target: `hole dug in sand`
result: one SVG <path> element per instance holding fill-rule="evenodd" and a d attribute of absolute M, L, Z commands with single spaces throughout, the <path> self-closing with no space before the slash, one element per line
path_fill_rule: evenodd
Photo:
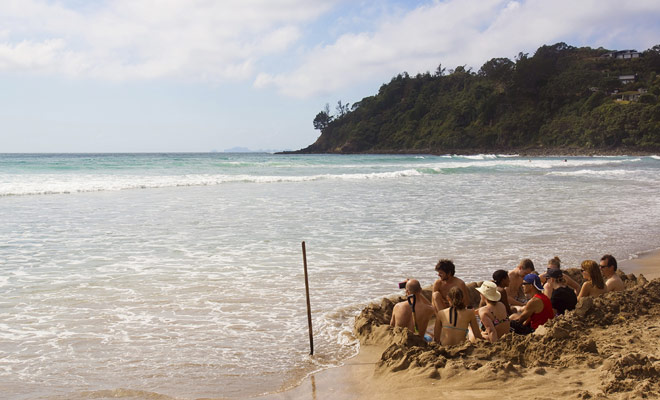
<path fill-rule="evenodd" d="M 472 390 L 492 388 L 514 377 L 517 387 L 523 387 L 523 381 L 528 381 L 538 392 L 530 398 L 552 398 L 558 396 L 568 396 L 574 398 L 660 398 L 660 279 L 649 281 L 633 277 L 627 280 L 627 289 L 623 292 L 609 293 L 599 297 L 581 299 L 575 311 L 556 317 L 532 335 L 524 336 L 509 334 L 494 344 L 483 341 L 447 347 L 425 341 L 405 328 L 390 328 L 389 320 L 394 302 L 386 299 L 379 305 L 370 305 L 356 319 L 355 332 L 363 344 L 377 344 L 386 348 L 376 366 L 376 374 L 383 376 L 390 374 L 407 374 L 432 381 L 443 380 L 443 384 L 434 386 L 439 392 L 470 383 Z"/>

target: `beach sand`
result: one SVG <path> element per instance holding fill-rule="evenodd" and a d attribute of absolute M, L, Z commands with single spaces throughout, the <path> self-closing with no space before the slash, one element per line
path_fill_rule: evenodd
<path fill-rule="evenodd" d="M 581 399 L 624 399 L 660 397 L 660 254 L 658 250 L 633 260 L 620 261 L 619 269 L 627 273 L 626 292 L 610 293 L 599 298 L 582 300 L 575 311 L 553 320 L 536 334 L 527 337 L 508 335 L 496 344 L 482 343 L 447 347 L 426 344 L 406 330 L 387 328 L 387 310 L 392 305 L 388 300 L 368 306 L 356 320 L 356 331 L 361 343 L 360 353 L 340 366 L 313 374 L 293 389 L 259 398 L 268 400 L 293 399 L 373 399 L 393 400 L 408 397 L 482 399 L 517 397 L 536 399 L 572 398 Z"/>

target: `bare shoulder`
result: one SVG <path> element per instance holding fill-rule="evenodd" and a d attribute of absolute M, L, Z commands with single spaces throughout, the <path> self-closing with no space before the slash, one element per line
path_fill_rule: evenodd
<path fill-rule="evenodd" d="M 538 297 L 533 297 L 526 303 L 526 307 L 528 307 L 533 310 L 538 310 L 543 309 L 544 305 L 543 301 Z"/>
<path fill-rule="evenodd" d="M 417 307 L 419 307 L 420 310 L 426 310 L 427 312 L 431 312 L 435 313 L 435 311 L 434 307 L 430 304 L 423 302 L 418 302 Z"/>
<path fill-rule="evenodd" d="M 439 318 L 443 323 L 447 321 L 448 319 L 447 317 L 448 309 L 444 309 L 437 312 L 437 318 Z"/>
<path fill-rule="evenodd" d="M 616 275 L 615 275 L 611 277 L 606 281 L 606 286 L 609 292 L 610 291 L 622 291 L 625 287 L 622 280 Z"/>

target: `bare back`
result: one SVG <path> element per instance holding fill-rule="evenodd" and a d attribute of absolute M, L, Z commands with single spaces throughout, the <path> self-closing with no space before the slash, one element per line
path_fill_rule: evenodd
<path fill-rule="evenodd" d="M 472 329 L 473 334 L 479 338 L 481 337 L 477 324 L 475 315 L 473 310 L 468 309 L 456 310 L 456 321 L 453 320 L 453 314 L 451 317 L 452 321 L 450 323 L 450 314 L 455 310 L 452 308 L 448 308 L 438 312 L 438 320 L 436 324 L 436 341 L 443 345 L 455 345 L 461 343 L 467 339 L 468 327 Z"/>
<path fill-rule="evenodd" d="M 418 331 L 417 334 L 424 336 L 430 320 L 435 314 L 433 307 L 423 295 L 419 294 L 415 305 L 415 318 L 413 318 L 412 307 L 407 301 L 398 302 L 394 307 L 390 325 L 393 326 L 407 327 L 411 332 L 415 332 L 415 323 L 416 321 Z"/>
<path fill-rule="evenodd" d="M 618 275 L 614 274 L 606 281 L 606 286 L 609 292 L 610 291 L 622 291 L 625 289 L 625 285 L 621 279 Z"/>

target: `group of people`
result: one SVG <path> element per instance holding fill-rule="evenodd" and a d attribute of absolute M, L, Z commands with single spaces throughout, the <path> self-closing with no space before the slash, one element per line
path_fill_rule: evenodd
<path fill-rule="evenodd" d="M 583 281 L 582 286 L 561 270 L 561 261 L 557 256 L 548 261 L 546 273 L 538 274 L 531 259 L 523 259 L 512 271 L 498 270 L 493 273 L 491 281 L 485 281 L 477 289 L 481 298 L 478 308 L 473 308 L 470 293 L 464 281 L 455 276 L 455 266 L 451 260 L 441 259 L 435 267 L 439 277 L 433 284 L 431 299 L 426 297 L 418 280 L 410 279 L 405 282 L 407 301 L 395 304 L 389 325 L 405 327 L 429 341 L 433 340 L 443 345 L 456 345 L 468 339 L 473 341 L 483 339 L 495 342 L 508 333 L 530 334 L 550 319 L 574 309 L 579 298 L 600 295 L 607 292 L 624 290 L 624 283 L 617 274 L 617 260 L 608 254 L 601 257 L 600 262 L 586 260 L 581 263 Z M 426 332 L 432 319 L 435 318 L 432 336 Z"/>

